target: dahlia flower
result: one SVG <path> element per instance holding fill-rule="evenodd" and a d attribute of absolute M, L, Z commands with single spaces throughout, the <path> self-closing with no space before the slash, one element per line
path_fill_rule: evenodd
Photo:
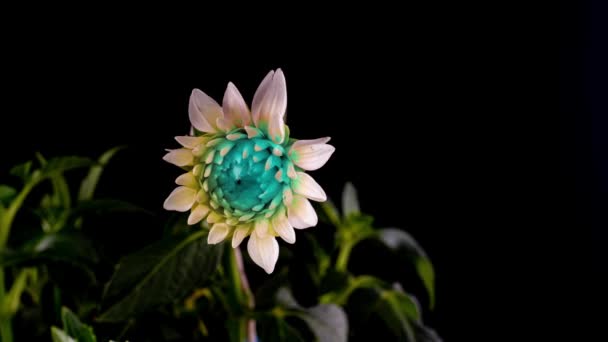
<path fill-rule="evenodd" d="M 194 225 L 205 219 L 209 226 L 208 244 L 216 244 L 230 238 L 234 249 L 248 236 L 247 250 L 252 260 L 269 274 L 273 272 L 279 253 L 277 235 L 288 243 L 295 243 L 296 238 L 294 228 L 301 229 L 315 226 L 319 220 L 309 200 L 321 202 L 326 200 L 326 194 L 318 183 L 304 171 L 319 170 L 327 161 L 336 148 L 328 144 L 329 137 L 312 140 L 298 140 L 291 138 L 284 120 L 287 103 L 286 84 L 283 72 L 278 69 L 268 73 L 255 93 L 250 111 L 234 83 L 229 83 L 224 95 L 222 106 L 197 88 L 192 91 L 189 104 L 189 117 L 192 127 L 190 135 L 175 137 L 182 148 L 169 150 L 163 159 L 182 168 L 187 171 L 176 179 L 177 187 L 164 202 L 164 209 L 185 212 L 190 211 L 187 224 Z"/>

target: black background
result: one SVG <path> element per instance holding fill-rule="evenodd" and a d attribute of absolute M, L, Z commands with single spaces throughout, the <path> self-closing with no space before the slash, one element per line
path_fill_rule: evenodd
<path fill-rule="evenodd" d="M 159 212 L 179 170 L 161 160 L 165 149 L 178 147 L 172 137 L 188 133 L 187 105 L 190 92 L 195 86 L 220 101 L 228 81 L 234 82 L 249 103 L 258 84 L 270 69 L 281 67 L 286 75 L 288 90 L 288 123 L 295 138 L 331 137 L 337 151 L 325 167 L 311 174 L 337 200 L 345 180 L 357 185 L 364 211 L 374 215 L 379 226 L 406 227 L 421 243 L 437 266 L 437 308 L 427 319 L 446 340 L 488 340 L 486 331 L 505 333 L 522 329 L 524 317 L 555 304 L 556 286 L 567 285 L 560 301 L 588 304 L 589 289 L 602 288 L 593 280 L 601 271 L 606 252 L 599 252 L 605 241 L 607 177 L 606 148 L 606 26 L 598 16 L 600 1 L 561 5 L 559 80 L 556 76 L 556 53 L 545 49 L 558 31 L 525 11 L 505 12 L 500 8 L 458 5 L 408 5 L 400 9 L 350 8 L 348 14 L 341 10 L 292 10 L 287 14 L 269 13 L 246 21 L 226 13 L 192 10 L 191 17 L 150 17 L 141 13 L 116 17 L 73 16 L 69 21 L 37 17 L 5 27 L 0 71 L 1 173 L 3 180 L 9 167 L 41 150 L 45 155 L 76 154 L 95 156 L 111 146 L 127 144 L 130 148 L 117 156 L 100 185 L 99 196 L 119 196 Z M 121 239 L 155 238 L 160 232 L 123 226 Z M 188 30 L 174 30 L 176 24 L 193 23 Z M 578 311 L 585 319 L 595 316 L 588 311 Z M 578 291 L 578 282 L 591 285 Z M 554 270 L 558 278 L 547 281 Z"/>

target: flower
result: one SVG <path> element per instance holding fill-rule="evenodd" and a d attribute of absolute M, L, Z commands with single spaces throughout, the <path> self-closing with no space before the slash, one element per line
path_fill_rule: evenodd
<path fill-rule="evenodd" d="M 283 72 L 279 69 L 268 73 L 259 86 L 253 99 L 251 112 L 234 83 L 229 83 L 224 95 L 222 106 L 198 89 L 194 89 L 190 97 L 189 116 L 192 126 L 191 135 L 175 137 L 182 148 L 168 151 L 163 159 L 188 171 L 176 179 L 177 187 L 164 202 L 164 209 L 185 212 L 190 211 L 187 224 L 194 225 L 205 219 L 211 228 L 208 235 L 208 244 L 216 244 L 231 238 L 233 248 L 237 248 L 244 239 L 249 236 L 247 248 L 252 260 L 269 274 L 273 272 L 279 253 L 277 235 L 288 243 L 295 243 L 296 238 L 294 228 L 301 229 L 316 226 L 318 218 L 309 200 L 321 202 L 326 200 L 326 194 L 318 183 L 305 172 L 319 169 L 324 165 L 336 149 L 328 143 L 329 137 L 312 140 L 295 140 L 289 136 L 289 130 L 284 121 L 287 103 L 286 84 Z"/>

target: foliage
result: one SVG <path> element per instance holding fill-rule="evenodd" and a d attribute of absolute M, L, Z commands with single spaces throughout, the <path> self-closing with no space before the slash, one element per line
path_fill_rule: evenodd
<path fill-rule="evenodd" d="M 422 305 L 407 286 L 411 280 L 389 277 L 377 272 L 361 272 L 351 255 L 366 244 L 380 249 L 389 260 L 375 261 L 388 264 L 397 269 L 411 267 L 425 290 L 421 298 L 430 310 L 435 305 L 434 268 L 427 254 L 410 234 L 398 228 L 376 229 L 372 216 L 362 213 L 354 186 L 347 184 L 343 192 L 341 212 L 330 200 L 321 205 L 320 232 L 333 232 L 333 237 L 312 229 L 304 233 L 296 245 L 282 246 L 280 261 L 274 273 L 269 277 L 227 244 L 210 246 L 206 243 L 208 227 L 196 228 L 185 226 L 186 218 L 180 215 L 172 217 L 156 231 L 161 236 L 146 246 L 133 246 L 127 250 L 115 251 L 116 240 L 99 235 L 99 220 L 120 226 L 128 214 L 143 225 L 152 217 L 154 222 L 160 222 L 157 215 L 122 200 L 94 198 L 96 188 L 105 167 L 120 147 L 105 152 L 98 160 L 74 156 L 46 159 L 41 156 L 11 169 L 16 185 L 0 184 L 0 336 L 2 341 L 24 340 L 83 341 L 241 341 L 256 339 L 260 341 L 329 341 L 366 340 L 372 326 L 393 340 L 414 341 L 440 341 L 438 335 L 424 324 Z M 80 182 L 75 182 L 75 169 L 88 170 Z"/>

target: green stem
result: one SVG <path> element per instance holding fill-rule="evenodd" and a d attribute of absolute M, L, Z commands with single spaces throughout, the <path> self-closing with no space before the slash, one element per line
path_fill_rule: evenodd
<path fill-rule="evenodd" d="M 340 248 L 338 256 L 336 262 L 336 269 L 339 271 L 343 272 L 347 270 L 347 266 L 350 255 L 353 247 L 354 247 L 354 243 L 349 242 L 341 245 Z"/>
<path fill-rule="evenodd" d="M 0 341 L 7 342 L 12 342 L 13 340 L 11 317 L 9 313 L 5 312 L 3 307 L 0 313 Z M 0 268 L 0 302 L 4 307 L 5 289 L 4 269 Z"/>
<path fill-rule="evenodd" d="M 253 310 L 255 306 L 255 302 L 254 297 L 249 284 L 247 276 L 245 272 L 243 260 L 240 248 L 236 247 L 238 248 L 233 248 L 234 254 L 233 258 L 234 262 L 233 269 L 235 265 L 236 270 L 238 271 L 240 287 L 245 298 L 247 302 L 247 305 L 250 310 Z M 245 324 L 246 324 L 247 337 L 247 341 L 252 342 L 256 342 L 256 321 L 253 319 L 248 319 Z"/>
<path fill-rule="evenodd" d="M 38 182 L 29 182 L 31 183 L 26 183 L 24 187 L 4 213 L 3 217 L 0 220 L 0 251 L 4 250 L 7 242 L 12 224 L 18 210 L 20 208 L 28 194 L 37 183 Z M 4 268 L 0 267 L 0 306 L 2 307 L 0 310 L 0 341 L 5 342 L 12 342 L 13 338 L 12 323 L 11 325 L 12 314 L 6 311 L 8 304 L 6 301 L 6 288 Z"/>
<path fill-rule="evenodd" d="M 17 212 L 23 203 L 28 194 L 37 183 L 32 181 L 31 183 L 27 183 L 21 191 L 6 210 L 3 216 L 0 220 L 0 249 L 4 249 L 6 245 L 10 231 L 10 229 Z"/>

